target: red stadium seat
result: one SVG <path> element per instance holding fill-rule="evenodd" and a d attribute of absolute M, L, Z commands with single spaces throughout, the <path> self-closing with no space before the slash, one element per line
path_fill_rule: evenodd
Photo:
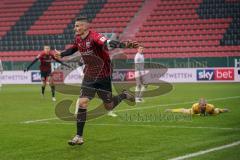
<path fill-rule="evenodd" d="M 0 40 L 11 28 L 11 27 L 15 25 L 16 23 L 20 18 L 28 9 L 28 8 L 32 6 L 35 1 L 36 0 L 27 0 L 23 2 L 19 1 L 11 0 L 13 1 L 3 1 L 3 4 L 0 5 Z"/>
<path fill-rule="evenodd" d="M 57 34 L 62 34 L 67 26 L 76 16 L 84 6 L 87 1 L 85 0 L 81 1 L 75 0 L 71 0 L 67 1 L 54 1 L 50 7 L 44 13 L 26 33 L 28 35 L 38 35 Z M 56 24 L 62 24 L 57 26 L 56 25 Z M 53 28 L 56 27 L 58 28 Z"/>
<path fill-rule="evenodd" d="M 143 0 L 109 0 L 104 6 L 98 14 L 96 14 L 96 18 L 92 20 L 92 22 L 91 27 L 101 32 L 114 32 L 118 34 L 123 32 L 124 28 L 126 28 L 126 27 L 130 21 L 134 16 L 136 13 L 140 8 L 143 3 Z"/>
<path fill-rule="evenodd" d="M 240 54 L 240 46 L 221 46 L 220 43 L 225 37 L 227 28 L 229 28 L 233 18 L 203 18 L 197 13 L 202 0 L 175 0 L 171 1 L 165 0 L 159 0 L 154 9 L 150 10 L 150 14 L 141 26 L 137 24 L 135 37 L 133 39 L 138 41 L 146 47 L 145 51 L 146 57 L 155 58 L 198 57 L 202 57 L 235 56 Z M 24 32 L 25 35 L 18 35 L 21 29 L 8 33 L 12 28 L 18 21 L 20 17 L 26 13 L 36 0 L 26 0 L 22 1 L 16 0 L 4 0 L 0 2 L 0 38 L 12 34 L 11 45 L 16 39 L 20 39 L 18 44 L 24 44 L 21 39 L 30 38 L 30 42 L 28 48 L 30 50 L 34 48 L 30 44 L 35 41 L 44 42 L 56 42 L 56 46 L 65 41 L 64 45 L 68 43 L 72 35 L 64 33 L 65 29 L 71 24 L 74 19 L 86 5 L 90 1 L 84 0 L 71 0 L 67 1 L 61 0 L 53 0 L 51 4 L 36 21 L 34 20 Z M 147 2 L 143 0 L 108 0 L 99 11 L 94 14 L 90 27 L 99 32 L 103 32 L 115 33 L 121 38 L 132 23 L 141 11 L 142 7 Z M 0 55 L 3 60 L 11 60 L 15 61 L 24 60 L 29 60 L 35 57 L 38 51 L 18 52 L 0 52 Z M 136 49 L 125 49 L 124 52 L 132 58 L 136 52 Z M 53 35 L 60 35 L 63 37 L 60 41 L 52 40 Z M 5 48 L 1 46 L 5 50 L 11 49 L 12 46 Z M 212 14 L 207 7 L 207 14 Z M 225 13 L 224 9 L 218 12 Z M 230 43 L 232 41 L 230 36 Z M 28 17 L 23 20 L 28 19 Z"/>

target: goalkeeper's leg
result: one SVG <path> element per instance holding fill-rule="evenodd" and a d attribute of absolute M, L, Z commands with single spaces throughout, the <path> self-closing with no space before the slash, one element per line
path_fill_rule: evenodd
<path fill-rule="evenodd" d="M 229 110 L 224 108 L 223 109 L 219 108 L 215 108 L 214 111 L 215 116 L 217 114 L 228 112 L 229 112 Z"/>

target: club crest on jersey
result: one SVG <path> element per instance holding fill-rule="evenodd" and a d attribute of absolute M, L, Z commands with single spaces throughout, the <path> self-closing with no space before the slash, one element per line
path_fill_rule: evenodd
<path fill-rule="evenodd" d="M 86 47 L 87 49 L 91 47 L 91 44 L 88 40 L 86 43 Z"/>

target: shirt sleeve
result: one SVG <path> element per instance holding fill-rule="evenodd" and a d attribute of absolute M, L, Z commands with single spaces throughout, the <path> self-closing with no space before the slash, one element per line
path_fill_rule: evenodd
<path fill-rule="evenodd" d="M 71 55 L 78 51 L 78 46 L 76 40 L 75 40 L 72 45 L 71 47 L 66 50 L 62 52 L 61 53 L 61 57 L 63 57 Z"/>
<path fill-rule="evenodd" d="M 74 42 L 73 42 L 71 47 L 69 48 L 72 48 L 74 50 L 78 50 L 78 45 L 75 39 Z"/>
<path fill-rule="evenodd" d="M 104 46 L 105 42 L 109 39 L 107 38 L 101 34 L 99 33 L 94 33 L 93 38 L 95 43 L 100 46 Z"/>

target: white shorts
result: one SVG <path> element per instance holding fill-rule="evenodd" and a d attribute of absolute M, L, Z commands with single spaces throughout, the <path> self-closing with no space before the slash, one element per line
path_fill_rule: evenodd
<path fill-rule="evenodd" d="M 136 70 L 135 73 L 136 84 L 139 85 L 143 85 L 144 83 L 144 71 L 140 70 L 142 71 L 138 70 Z"/>

